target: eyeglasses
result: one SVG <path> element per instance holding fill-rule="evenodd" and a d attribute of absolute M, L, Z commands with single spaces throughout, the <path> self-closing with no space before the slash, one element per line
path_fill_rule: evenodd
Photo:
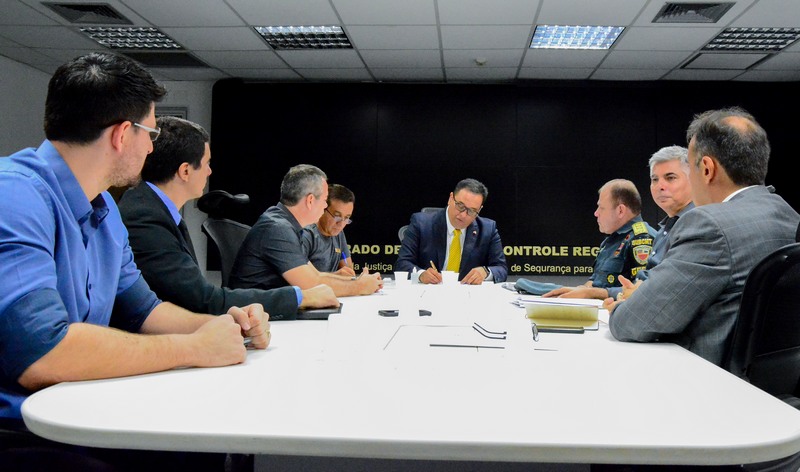
<path fill-rule="evenodd" d="M 453 199 L 456 208 L 459 213 L 466 212 L 469 217 L 476 217 L 479 213 L 480 210 L 475 210 L 467 207 L 461 202 L 460 202 L 453 197 Z"/>
<path fill-rule="evenodd" d="M 136 122 L 133 122 L 133 126 L 139 127 L 139 128 L 143 129 L 149 133 L 151 141 L 155 142 L 159 136 L 161 131 L 162 130 L 158 127 L 156 128 L 152 128 L 141 124 Z"/>
<path fill-rule="evenodd" d="M 346 225 L 352 223 L 352 221 L 350 218 L 346 218 L 341 216 L 337 216 L 332 213 L 326 208 L 325 210 L 333 219 L 335 223 L 337 223 L 344 222 Z"/>
<path fill-rule="evenodd" d="M 472 328 L 477 332 L 483 336 L 489 339 L 506 339 L 507 335 L 507 331 L 498 332 L 489 330 L 483 327 L 476 322 L 474 322 Z"/>

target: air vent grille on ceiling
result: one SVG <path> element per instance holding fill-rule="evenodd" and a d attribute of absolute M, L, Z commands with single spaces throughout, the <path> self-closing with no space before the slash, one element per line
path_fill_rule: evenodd
<path fill-rule="evenodd" d="M 721 3 L 666 3 L 652 21 L 654 23 L 715 23 L 735 4 L 732 2 L 723 2 Z"/>
<path fill-rule="evenodd" d="M 50 3 L 44 2 L 43 4 L 51 9 L 64 18 L 72 23 L 85 24 L 132 24 L 132 22 L 123 16 L 108 4 L 95 3 L 91 4 L 70 4 Z"/>

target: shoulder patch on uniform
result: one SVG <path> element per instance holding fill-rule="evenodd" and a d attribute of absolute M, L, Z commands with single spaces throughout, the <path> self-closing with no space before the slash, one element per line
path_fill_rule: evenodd
<path fill-rule="evenodd" d="M 652 246 L 648 245 L 639 245 L 641 246 L 636 246 L 632 248 L 635 261 L 641 265 L 645 265 L 650 257 Z"/>
<path fill-rule="evenodd" d="M 637 235 L 641 234 L 646 233 L 648 232 L 647 227 L 644 222 L 637 222 L 632 225 L 633 232 Z"/>

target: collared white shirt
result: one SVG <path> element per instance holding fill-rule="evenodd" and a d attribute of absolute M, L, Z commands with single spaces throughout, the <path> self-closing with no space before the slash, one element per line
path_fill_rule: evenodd
<path fill-rule="evenodd" d="M 735 191 L 726 197 L 723 201 L 723 202 L 727 202 L 728 201 L 736 195 L 746 190 L 757 186 L 758 185 L 754 185 L 742 188 L 741 188 Z"/>

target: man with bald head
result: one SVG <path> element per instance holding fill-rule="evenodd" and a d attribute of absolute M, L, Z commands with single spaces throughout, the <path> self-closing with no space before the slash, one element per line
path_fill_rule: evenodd
<path fill-rule="evenodd" d="M 739 108 L 708 111 L 696 117 L 687 130 L 689 174 L 695 208 L 680 217 L 669 234 L 669 248 L 663 260 L 649 272 L 649 277 L 622 301 L 607 300 L 606 306 L 612 311 L 609 322 L 611 333 L 621 341 L 653 342 L 659 341 L 676 343 L 717 365 L 722 365 L 736 321 L 746 278 L 756 264 L 778 248 L 794 242 L 800 216 L 785 200 L 764 186 L 771 150 L 766 133 L 751 114 Z"/>
<path fill-rule="evenodd" d="M 655 230 L 641 218 L 642 203 L 641 197 L 634 183 L 625 179 L 614 179 L 604 184 L 598 191 L 597 209 L 594 213 L 600 232 L 608 235 L 602 242 L 594 263 L 592 276 L 586 283 L 577 287 L 559 287 L 552 284 L 542 284 L 542 287 L 554 289 L 542 295 L 548 297 L 581 298 L 605 299 L 611 295 L 612 289 L 620 287 L 620 276 L 625 277 L 630 280 L 634 279 L 640 271 L 644 271 L 652 249 L 655 234 Z"/>

